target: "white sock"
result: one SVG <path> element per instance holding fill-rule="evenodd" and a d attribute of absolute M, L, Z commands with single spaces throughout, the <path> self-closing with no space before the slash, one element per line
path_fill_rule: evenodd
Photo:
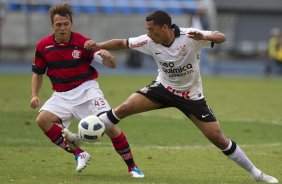
<path fill-rule="evenodd" d="M 240 148 L 237 144 L 235 151 L 232 154 L 228 155 L 229 158 L 235 162 L 240 166 L 249 172 L 253 178 L 257 178 L 261 173 L 262 172 L 253 165 L 253 164 L 245 154 Z M 231 139 L 229 145 L 227 148 L 231 148 L 232 143 Z M 226 149 L 225 150 L 226 152 Z"/>
<path fill-rule="evenodd" d="M 115 125 L 116 124 L 113 124 L 109 118 L 108 119 L 107 113 L 104 113 L 100 115 L 99 118 L 100 120 L 101 118 L 101 120 L 105 125 L 106 129 L 109 129 Z"/>
<path fill-rule="evenodd" d="M 261 174 L 263 172 L 254 166 L 251 170 L 250 172 L 251 176 L 255 179 L 258 178 Z"/>

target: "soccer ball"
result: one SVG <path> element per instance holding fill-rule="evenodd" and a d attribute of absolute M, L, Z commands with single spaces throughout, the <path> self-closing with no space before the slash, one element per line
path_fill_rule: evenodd
<path fill-rule="evenodd" d="M 88 142 L 95 142 L 101 140 L 102 136 L 103 137 L 105 130 L 105 126 L 103 122 L 96 116 L 94 115 L 92 115 L 85 118 L 81 119 L 78 125 L 78 133 L 79 137 Z"/>

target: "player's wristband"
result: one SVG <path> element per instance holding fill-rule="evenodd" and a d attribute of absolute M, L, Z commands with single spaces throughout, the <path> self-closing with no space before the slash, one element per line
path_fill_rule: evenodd
<path fill-rule="evenodd" d="M 103 58 L 99 55 L 96 53 L 94 55 L 94 60 L 99 63 L 102 64 Z"/>

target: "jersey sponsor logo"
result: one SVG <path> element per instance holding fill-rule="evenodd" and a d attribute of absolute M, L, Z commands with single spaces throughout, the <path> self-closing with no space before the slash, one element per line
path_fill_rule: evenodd
<path fill-rule="evenodd" d="M 162 70 L 168 75 L 170 76 L 168 77 L 179 77 L 183 76 L 187 74 L 190 74 L 194 72 L 192 64 L 188 64 L 183 66 L 173 67 L 175 66 L 173 62 L 165 63 L 167 62 L 160 62 L 161 66 L 162 66 Z"/>
<path fill-rule="evenodd" d="M 182 92 L 175 89 L 170 86 L 167 86 L 166 89 L 175 95 L 180 96 L 182 98 L 186 99 L 190 99 L 189 95 L 190 91 Z"/>
<path fill-rule="evenodd" d="M 131 42 L 130 47 L 131 48 L 136 48 L 141 47 L 148 43 L 148 41 L 146 40 L 143 41 L 135 44 L 132 44 Z"/>
<path fill-rule="evenodd" d="M 81 54 L 81 51 L 77 50 L 74 50 L 72 53 L 73 58 L 75 59 L 79 59 Z"/>

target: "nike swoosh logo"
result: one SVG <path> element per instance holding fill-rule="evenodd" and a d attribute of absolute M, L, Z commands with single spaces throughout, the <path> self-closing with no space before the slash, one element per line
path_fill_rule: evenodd
<path fill-rule="evenodd" d="M 207 115 L 202 115 L 202 118 L 205 118 L 211 114 L 205 114 Z"/>
<path fill-rule="evenodd" d="M 163 54 L 160 52 L 155 52 L 156 55 Z"/>

